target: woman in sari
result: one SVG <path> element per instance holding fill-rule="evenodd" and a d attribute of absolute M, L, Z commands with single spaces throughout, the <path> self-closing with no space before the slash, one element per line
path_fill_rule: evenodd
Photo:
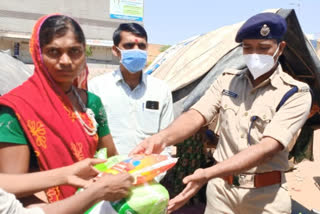
<path fill-rule="evenodd" d="M 83 32 L 78 23 L 69 17 L 56 14 L 40 17 L 35 25 L 30 42 L 30 50 L 35 66 L 34 74 L 23 84 L 0 98 L 0 173 L 24 173 L 35 167 L 41 171 L 63 167 L 84 159 L 93 157 L 97 149 L 107 147 L 108 157 L 117 154 L 107 123 L 106 115 L 99 97 L 85 90 L 88 76 L 85 54 L 85 38 Z M 57 201 L 73 195 L 77 189 L 70 186 L 59 186 L 48 189 L 46 193 L 49 202 Z"/>

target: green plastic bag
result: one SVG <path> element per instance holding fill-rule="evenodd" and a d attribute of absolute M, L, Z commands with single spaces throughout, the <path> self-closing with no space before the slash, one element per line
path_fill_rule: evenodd
<path fill-rule="evenodd" d="M 168 192 L 165 187 L 158 183 L 154 182 L 150 182 L 139 186 L 132 187 L 131 194 L 127 198 L 116 202 L 112 202 L 104 201 L 98 203 L 88 210 L 85 214 L 165 214 L 167 205 L 169 200 L 169 196 Z"/>

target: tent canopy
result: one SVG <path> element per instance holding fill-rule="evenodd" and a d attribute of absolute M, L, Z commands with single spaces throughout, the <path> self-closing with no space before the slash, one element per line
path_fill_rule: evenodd
<path fill-rule="evenodd" d="M 227 68 L 245 69 L 246 67 L 242 55 L 242 48 L 241 44 L 235 42 L 235 35 L 243 23 L 240 23 L 223 27 L 203 35 L 197 36 L 184 41 L 173 46 L 163 53 L 147 68 L 146 72 L 167 82 L 173 93 L 174 107 L 176 116 L 187 110 L 196 102 L 200 99 L 200 98 L 221 73 Z M 320 94 L 320 61 L 313 47 L 302 31 L 294 10 L 290 9 L 275 9 L 267 11 L 277 13 L 286 19 L 288 27 L 284 40 L 288 44 L 283 54 L 279 59 L 283 67 L 284 71 L 288 73 L 296 79 L 303 81 L 309 84 L 315 95 Z M 320 105 L 320 96 L 314 96 L 314 100 L 316 104 Z"/>
<path fill-rule="evenodd" d="M 33 70 L 27 66 L 27 65 L 11 56 L 5 53 L 1 52 L 0 53 L 0 65 L 1 63 L 0 70 L 0 95 L 2 95 L 8 92 L 14 88 L 20 85 L 26 80 L 33 74 Z"/>

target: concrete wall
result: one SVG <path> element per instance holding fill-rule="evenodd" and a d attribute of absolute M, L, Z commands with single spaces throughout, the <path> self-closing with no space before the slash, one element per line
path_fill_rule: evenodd
<path fill-rule="evenodd" d="M 52 13 L 61 13 L 72 17 L 79 22 L 85 34 L 87 40 L 102 40 L 112 44 L 112 36 L 114 31 L 120 23 L 133 21 L 117 19 L 110 19 L 110 0 L 57 0 L 53 1 L 37 0 L 1 0 L 0 9 L 0 50 L 9 50 L 13 56 L 14 48 L 14 43 L 20 43 L 19 56 L 17 57 L 25 63 L 33 63 L 29 53 L 28 42 L 34 25 L 37 19 L 44 15 Z M 94 71 L 98 71 L 99 74 L 105 69 L 109 71 L 118 65 L 118 59 L 113 56 L 111 51 L 111 47 L 95 45 L 91 45 L 92 51 L 92 55 L 88 57 L 89 67 L 92 67 Z M 139 24 L 143 24 L 142 22 L 138 22 Z"/>
<path fill-rule="evenodd" d="M 11 41 L 9 41 L 5 38 L 1 38 L 0 36 L 0 50 L 1 50 L 5 51 L 10 50 L 10 53 L 12 49 L 13 51 L 13 42 Z M 11 55 L 14 53 L 9 54 Z"/>
<path fill-rule="evenodd" d="M 92 55 L 90 56 L 88 56 L 88 60 L 106 61 L 114 61 L 114 59 L 112 55 L 111 48 L 111 47 L 93 46 L 91 47 L 92 53 Z"/>
<path fill-rule="evenodd" d="M 53 1 L 35 0 L 7 0 L 9 1 L 2 0 L 0 7 L 0 27 L 1 31 L 24 32 L 31 33 L 34 24 L 39 17 L 46 14 L 58 12 L 64 14 L 69 15 L 76 19 L 81 25 L 86 35 L 87 39 L 96 39 L 111 40 L 113 32 L 118 25 L 123 22 L 127 22 L 126 20 L 114 19 L 109 19 L 109 4 L 110 0 L 57 0 Z"/>
<path fill-rule="evenodd" d="M 19 54 L 18 58 L 25 63 L 32 63 L 32 60 L 29 51 L 29 43 L 27 40 L 23 40 L 6 38 L 1 38 L 0 36 L 0 50 L 8 53 L 13 56 L 14 54 L 14 43 L 17 42 L 18 42 L 20 46 L 19 50 Z"/>

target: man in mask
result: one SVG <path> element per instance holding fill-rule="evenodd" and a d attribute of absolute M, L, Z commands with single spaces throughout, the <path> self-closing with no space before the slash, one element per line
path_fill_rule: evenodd
<path fill-rule="evenodd" d="M 239 214 L 268 213 L 291 213 L 291 202 L 286 185 L 284 173 L 288 168 L 288 145 L 307 119 L 311 105 L 311 95 L 307 84 L 297 81 L 283 71 L 278 61 L 279 57 L 283 52 L 286 44 L 282 39 L 286 31 L 286 22 L 281 16 L 271 13 L 261 13 L 247 20 L 239 30 L 236 36 L 236 41 L 242 44 L 244 58 L 248 68 L 242 71 L 231 69 L 226 70 L 214 83 L 200 100 L 188 111 L 175 120 L 169 127 L 143 141 L 132 153 L 157 153 L 167 146 L 173 145 L 188 137 L 207 124 L 219 113 L 220 129 L 220 134 L 219 142 L 214 154 L 217 164 L 211 167 L 197 170 L 191 175 L 184 178 L 183 182 L 187 185 L 183 192 L 169 202 L 169 213 L 184 205 L 207 181 L 207 203 L 205 213 L 235 213 Z"/>
<path fill-rule="evenodd" d="M 107 114 L 109 128 L 119 154 L 127 154 L 145 138 L 154 134 L 167 127 L 173 121 L 173 108 L 171 92 L 168 87 L 163 81 L 142 73 L 147 61 L 147 34 L 144 28 L 140 25 L 136 23 L 123 23 L 114 31 L 113 38 L 114 45 L 112 49 L 113 54 L 120 59 L 120 65 L 118 70 L 97 77 L 89 82 L 89 90 L 99 96 L 100 96 Z"/>

